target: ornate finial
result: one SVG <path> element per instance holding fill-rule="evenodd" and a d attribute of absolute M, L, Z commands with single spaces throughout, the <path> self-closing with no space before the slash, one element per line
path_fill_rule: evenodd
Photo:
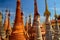
<path fill-rule="evenodd" d="M 44 16 L 48 16 L 49 17 L 51 15 L 48 9 L 47 0 L 45 0 L 45 7 L 46 5 Z"/>

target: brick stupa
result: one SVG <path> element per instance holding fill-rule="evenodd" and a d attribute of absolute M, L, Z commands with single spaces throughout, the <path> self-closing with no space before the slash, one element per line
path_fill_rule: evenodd
<path fill-rule="evenodd" d="M 25 37 L 25 32 L 23 20 L 23 14 L 21 10 L 21 7 L 20 0 L 17 0 L 17 4 L 16 11 L 15 22 L 13 28 L 12 33 L 9 39 L 10 40 L 26 40 Z"/>

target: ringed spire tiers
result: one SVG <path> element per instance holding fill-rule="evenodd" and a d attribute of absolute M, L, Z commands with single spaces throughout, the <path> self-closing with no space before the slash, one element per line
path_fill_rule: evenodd
<path fill-rule="evenodd" d="M 26 40 L 25 35 L 25 31 L 23 19 L 23 12 L 21 10 L 21 0 L 17 0 L 16 13 L 15 19 L 14 23 L 15 21 L 12 32 L 10 39 L 11 40 Z"/>

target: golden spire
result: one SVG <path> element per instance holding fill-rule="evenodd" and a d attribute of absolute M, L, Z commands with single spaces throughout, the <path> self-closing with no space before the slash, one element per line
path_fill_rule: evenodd
<path fill-rule="evenodd" d="M 50 13 L 48 9 L 47 0 L 45 0 L 45 9 L 44 16 L 50 16 Z"/>
<path fill-rule="evenodd" d="M 23 12 L 21 10 L 21 0 L 17 0 L 17 4 L 16 11 L 15 21 L 12 32 L 10 39 L 11 40 L 26 40 L 25 36 L 25 32 L 23 20 Z"/>
<path fill-rule="evenodd" d="M 52 34 L 50 28 L 51 30 L 50 23 L 50 19 L 49 21 L 50 17 L 50 13 L 48 9 L 47 2 L 47 0 L 45 0 L 45 6 L 46 6 L 45 10 L 44 15 L 46 18 L 45 17 L 45 22 L 46 32 L 46 36 L 45 40 L 52 40 L 52 35 L 51 37 Z M 49 30 L 49 31 L 48 32 L 48 30 Z"/>
<path fill-rule="evenodd" d="M 47 0 L 45 0 L 46 10 L 48 10 Z"/>

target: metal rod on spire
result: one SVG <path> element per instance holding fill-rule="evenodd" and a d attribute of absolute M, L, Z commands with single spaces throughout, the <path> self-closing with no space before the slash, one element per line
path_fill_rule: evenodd
<path fill-rule="evenodd" d="M 48 10 L 47 1 L 48 0 L 45 0 L 46 10 Z"/>
<path fill-rule="evenodd" d="M 55 8 L 56 4 L 54 0 L 54 11 L 56 16 L 56 6 Z"/>

